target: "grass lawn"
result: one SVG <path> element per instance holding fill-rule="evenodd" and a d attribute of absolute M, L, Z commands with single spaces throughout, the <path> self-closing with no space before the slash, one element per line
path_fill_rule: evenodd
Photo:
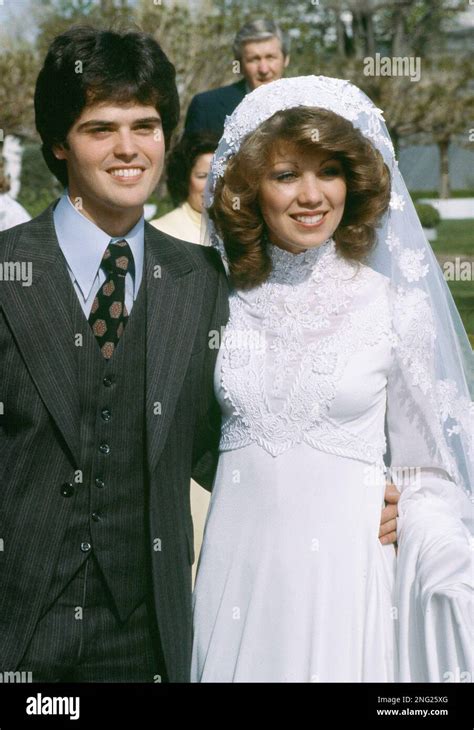
<path fill-rule="evenodd" d="M 438 235 L 437 240 L 430 242 L 435 253 L 441 253 L 447 255 L 462 255 L 474 257 L 474 219 L 463 219 L 459 220 L 447 220 L 441 221 L 438 227 Z"/>
<path fill-rule="evenodd" d="M 435 253 L 450 256 L 462 255 L 474 258 L 474 220 L 470 219 L 450 220 L 441 221 L 438 227 L 438 237 L 436 241 L 430 242 Z M 474 281 L 447 281 L 472 345 L 474 347 Z"/>
<path fill-rule="evenodd" d="M 448 284 L 468 335 L 472 346 L 474 347 L 474 283 L 471 281 L 449 281 Z"/>

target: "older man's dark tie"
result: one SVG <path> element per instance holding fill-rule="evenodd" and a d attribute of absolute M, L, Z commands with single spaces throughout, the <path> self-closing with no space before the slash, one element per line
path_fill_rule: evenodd
<path fill-rule="evenodd" d="M 89 317 L 89 323 L 98 342 L 103 356 L 107 359 L 111 359 L 128 319 L 129 315 L 125 303 L 125 277 L 133 261 L 133 255 L 128 243 L 124 239 L 116 242 L 109 243 L 102 260 L 101 266 L 107 274 L 107 278 L 99 290 L 94 300 Z"/>

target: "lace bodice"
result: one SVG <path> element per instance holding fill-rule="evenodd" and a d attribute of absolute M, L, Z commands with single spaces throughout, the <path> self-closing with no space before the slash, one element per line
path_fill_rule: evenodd
<path fill-rule="evenodd" d="M 393 342 L 388 301 L 388 278 L 361 264 L 347 261 L 338 254 L 332 238 L 319 247 L 296 255 L 274 246 L 269 247 L 273 272 L 264 284 L 249 291 L 234 291 L 230 298 L 230 318 L 225 331 L 216 369 L 216 388 L 223 412 L 221 450 L 235 449 L 255 441 L 274 456 L 304 441 L 318 449 L 372 462 L 381 460 L 386 445 L 384 434 L 385 389 Z"/>
<path fill-rule="evenodd" d="M 226 451 L 257 443 L 274 457 L 303 442 L 323 451 L 384 466 L 389 462 L 392 468 L 439 467 L 455 481 L 462 483 L 441 425 L 454 424 L 447 429 L 449 438 L 454 439 L 460 428 L 468 429 L 469 405 L 457 392 L 455 382 L 440 379 L 433 390 L 433 355 L 436 339 L 429 300 L 421 289 L 395 288 L 387 277 L 363 264 L 346 260 L 338 253 L 334 240 L 330 239 L 319 247 L 296 255 L 273 246 L 269 249 L 272 261 L 272 272 L 264 284 L 249 291 L 234 291 L 230 297 L 230 318 L 224 332 L 215 372 L 215 389 L 223 414 L 220 449 Z"/>

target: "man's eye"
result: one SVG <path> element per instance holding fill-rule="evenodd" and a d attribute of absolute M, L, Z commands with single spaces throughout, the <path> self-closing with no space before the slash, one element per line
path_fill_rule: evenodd
<path fill-rule="evenodd" d="M 135 129 L 138 131 L 143 133 L 147 133 L 154 132 L 156 128 L 157 130 L 159 126 L 154 125 L 141 125 Z"/>
<path fill-rule="evenodd" d="M 110 129 L 103 127 L 99 127 L 101 128 L 93 128 L 91 131 L 92 134 L 97 134 L 110 132 Z"/>

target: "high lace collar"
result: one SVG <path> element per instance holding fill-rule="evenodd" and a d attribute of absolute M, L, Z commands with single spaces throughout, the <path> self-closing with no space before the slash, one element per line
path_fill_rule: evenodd
<path fill-rule="evenodd" d="M 285 283 L 290 281 L 295 283 L 307 279 L 319 261 L 335 251 L 335 243 L 333 238 L 329 238 L 323 243 L 313 248 L 306 249 L 304 252 L 296 254 L 281 248 L 267 241 L 267 250 L 272 263 L 272 269 L 269 280 L 279 283 Z"/>

